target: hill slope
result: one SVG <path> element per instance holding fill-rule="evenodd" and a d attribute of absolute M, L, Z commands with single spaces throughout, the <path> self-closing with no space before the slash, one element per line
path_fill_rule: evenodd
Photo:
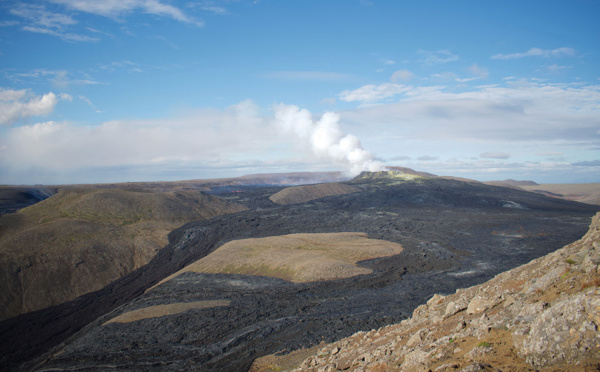
<path fill-rule="evenodd" d="M 270 200 L 277 204 L 283 205 L 303 203 L 313 200 L 325 197 L 353 193 L 361 190 L 348 184 L 336 183 L 325 183 L 323 184 L 309 185 L 289 187 L 278 192 L 271 196 Z"/>
<path fill-rule="evenodd" d="M 580 202 L 590 204 L 600 205 L 600 183 L 590 183 L 586 184 L 552 184 L 530 185 L 521 185 L 520 187 L 525 190 L 534 192 L 546 195 Z"/>
<path fill-rule="evenodd" d="M 138 192 L 115 189 L 98 189 L 81 188 L 63 190 L 46 200 L 21 210 L 17 213 L 2 216 L 0 220 L 0 280 L 3 284 L 0 288 L 0 320 L 71 300 L 83 294 L 100 289 L 109 283 L 144 265 L 163 247 L 168 243 L 167 236 L 169 232 L 189 221 L 205 219 L 218 215 L 245 210 L 243 206 L 232 204 L 218 198 L 195 191 L 166 192 L 162 193 Z"/>
<path fill-rule="evenodd" d="M 587 234 L 576 242 L 529 263 L 498 275 L 486 283 L 465 289 L 458 289 L 455 294 L 444 296 L 436 294 L 427 303 L 415 309 L 411 318 L 400 323 L 368 332 L 359 332 L 350 337 L 324 347 L 304 361 L 297 371 L 458 371 L 496 370 L 517 371 L 596 371 L 600 363 L 600 275 L 598 268 L 600 261 L 600 213 L 595 216 Z M 285 363 L 290 357 L 269 357 L 256 362 L 250 371 L 265 371 Z"/>

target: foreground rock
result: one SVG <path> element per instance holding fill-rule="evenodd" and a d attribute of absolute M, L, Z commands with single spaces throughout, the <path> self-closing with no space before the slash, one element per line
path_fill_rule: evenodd
<path fill-rule="evenodd" d="M 411 318 L 396 324 L 366 332 L 360 332 L 340 341 L 320 347 L 317 352 L 303 361 L 297 371 L 531 371 L 596 371 L 600 366 L 600 287 L 600 213 L 594 218 L 589 231 L 582 239 L 546 256 L 536 259 L 529 263 L 498 275 L 486 283 L 465 289 L 460 289 L 448 296 L 437 294 L 415 309 Z M 250 371 L 265 371 L 267 360 L 270 368 L 285 361 L 285 357 L 273 357 L 256 361 Z"/>

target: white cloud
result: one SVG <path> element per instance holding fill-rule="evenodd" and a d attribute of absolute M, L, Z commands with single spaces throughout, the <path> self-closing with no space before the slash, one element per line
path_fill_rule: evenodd
<path fill-rule="evenodd" d="M 59 37 L 65 41 L 74 42 L 95 42 L 100 40 L 99 38 L 89 37 L 89 36 L 72 33 L 66 32 L 61 32 L 49 29 L 29 26 L 24 26 L 23 30 L 35 33 L 39 33 Z"/>
<path fill-rule="evenodd" d="M 100 64 L 99 67 L 102 70 L 113 72 L 119 70 L 126 70 L 127 72 L 131 72 L 140 73 L 144 71 L 138 63 L 127 60 L 122 60 L 120 61 L 114 61 L 108 64 Z"/>
<path fill-rule="evenodd" d="M 379 86 L 368 85 L 352 91 L 341 92 L 341 98 L 348 101 L 357 101 L 367 103 L 382 103 L 375 106 L 365 106 L 342 112 L 344 122 L 358 126 L 369 123 L 369 132 L 386 133 L 387 138 L 402 138 L 467 142 L 472 141 L 489 141 L 493 143 L 536 141 L 549 143 L 548 150 L 556 147 L 555 141 L 564 141 L 567 146 L 580 146 L 584 143 L 592 147 L 600 146 L 598 131 L 600 127 L 600 85 L 555 85 L 529 82 L 528 84 L 517 83 L 504 86 L 483 86 L 458 93 L 441 86 L 424 87 L 402 86 L 394 85 L 392 90 L 387 83 Z M 389 103 L 392 98 L 397 102 Z M 505 148 L 501 145 L 493 147 Z"/>
<path fill-rule="evenodd" d="M 274 79 L 283 80 L 326 81 L 338 81 L 351 79 L 352 75 L 341 73 L 322 71 L 272 71 L 261 75 L 264 77 Z"/>
<path fill-rule="evenodd" d="M 31 4 L 19 4 L 10 10 L 11 14 L 24 18 L 29 23 L 21 28 L 29 32 L 45 34 L 58 37 L 66 41 L 73 42 L 89 42 L 98 41 L 98 38 L 91 37 L 84 35 L 73 33 L 66 30 L 68 27 L 76 25 L 78 22 L 70 16 L 65 14 L 48 11 L 43 5 Z"/>
<path fill-rule="evenodd" d="M 475 63 L 469 67 L 469 71 L 474 75 L 479 78 L 487 78 L 489 74 L 488 70 L 479 66 Z"/>
<path fill-rule="evenodd" d="M 102 111 L 97 108 L 91 101 L 90 99 L 82 95 L 79 95 L 78 98 L 83 101 L 87 103 L 96 113 L 102 113 Z"/>
<path fill-rule="evenodd" d="M 487 78 L 489 74 L 488 70 L 479 66 L 477 65 L 479 64 L 472 64 L 468 69 L 469 72 L 475 76 L 468 78 L 460 78 L 456 77 L 455 80 L 456 81 L 460 83 L 463 83 Z"/>
<path fill-rule="evenodd" d="M 535 162 L 531 161 L 515 162 L 508 162 L 493 160 L 477 160 L 473 161 L 453 160 L 442 160 L 444 161 L 421 162 L 404 162 L 403 166 L 419 168 L 418 170 L 429 172 L 440 175 L 448 175 L 475 179 L 482 181 L 505 179 L 510 178 L 524 180 L 531 180 L 542 183 L 554 183 L 558 180 L 563 180 L 567 179 L 571 182 L 594 182 L 589 179 L 590 167 L 572 165 L 566 162 L 555 161 L 545 162 Z M 568 178 L 564 177 L 569 174 Z"/>
<path fill-rule="evenodd" d="M 546 152 L 540 152 L 536 153 L 536 155 L 543 156 L 563 156 L 564 154 L 564 152 L 548 151 L 544 151 Z"/>
<path fill-rule="evenodd" d="M 457 75 L 453 72 L 442 72 L 444 73 L 440 73 L 432 74 L 430 75 L 429 79 L 439 81 L 454 81 L 458 80 L 458 79 Z"/>
<path fill-rule="evenodd" d="M 546 70 L 550 71 L 548 72 L 556 73 L 563 70 L 572 68 L 572 66 L 568 66 L 562 65 L 553 64 L 551 65 L 546 67 Z"/>
<path fill-rule="evenodd" d="M 71 96 L 64 94 L 56 95 L 50 92 L 41 96 L 35 96 L 26 90 L 8 90 L 0 88 L 0 125 L 12 124 L 20 119 L 29 117 L 46 115 L 52 112 L 59 100 L 71 100 Z"/>
<path fill-rule="evenodd" d="M 186 6 L 189 8 L 199 8 L 205 11 L 211 12 L 215 14 L 221 15 L 225 15 L 230 13 L 228 11 L 225 7 L 218 5 L 213 1 L 201 1 L 203 2 L 190 3 Z"/>
<path fill-rule="evenodd" d="M 0 27 L 6 27 L 15 26 L 20 24 L 20 22 L 16 21 L 0 21 Z"/>
<path fill-rule="evenodd" d="M 106 0 L 102 1 L 86 0 L 51 0 L 52 2 L 63 5 L 71 9 L 83 12 L 91 13 L 108 17 L 120 17 L 139 10 L 143 13 L 169 17 L 178 21 L 202 26 L 202 22 L 197 21 L 187 16 L 183 11 L 176 7 L 168 4 L 165 4 L 158 0 Z"/>
<path fill-rule="evenodd" d="M 7 131 L 2 144 L 8 148 L 0 156 L 0 166 L 15 168 L 53 169 L 57 171 L 84 168 L 126 166 L 142 166 L 171 163 L 181 165 L 195 165 L 212 162 L 224 162 L 226 157 L 235 158 L 236 154 L 250 155 L 248 159 L 255 155 L 266 153 L 271 139 L 267 135 L 270 131 L 266 121 L 259 117 L 256 112 L 257 108 L 250 102 L 243 102 L 222 112 L 211 110 L 201 110 L 185 117 L 151 120 L 110 121 L 97 125 L 82 126 L 67 122 L 47 122 L 15 127 Z"/>
<path fill-rule="evenodd" d="M 100 82 L 90 79 L 71 79 L 69 76 L 69 72 L 64 70 L 58 70 L 60 71 L 55 71 L 55 75 L 52 81 L 55 85 L 59 87 L 64 88 L 70 85 L 94 85 L 101 84 Z"/>
<path fill-rule="evenodd" d="M 499 159 L 506 159 L 510 158 L 510 154 L 503 152 L 486 152 L 479 155 L 480 158 Z"/>
<path fill-rule="evenodd" d="M 411 88 L 405 85 L 389 83 L 385 83 L 378 86 L 374 85 L 366 85 L 360 88 L 353 90 L 347 90 L 340 93 L 339 96 L 341 100 L 349 102 L 358 101 L 369 103 L 370 102 L 379 102 L 395 96 L 402 93 L 409 91 Z"/>
<path fill-rule="evenodd" d="M 415 75 L 411 72 L 407 70 L 398 70 L 393 73 L 390 79 L 392 82 L 396 83 L 402 81 L 407 81 L 411 80 L 414 76 Z"/>
<path fill-rule="evenodd" d="M 170 170 L 189 173 L 195 169 L 245 168 L 250 172 L 252 167 L 302 167 L 299 169 L 345 169 L 353 173 L 366 169 L 380 169 L 382 163 L 376 161 L 371 153 L 363 149 L 357 137 L 343 132 L 336 113 L 326 113 L 318 120 L 313 120 L 311 113 L 293 106 L 278 105 L 273 108 L 275 113 L 273 118 L 261 117 L 253 102 L 245 101 L 224 110 L 204 109 L 189 113 L 185 116 L 154 120 L 122 120 L 106 122 L 99 125 L 77 125 L 73 123 L 51 121 L 8 128 L 0 141 L 0 171 L 6 180 L 19 178 L 35 182 L 48 183 L 40 178 L 45 174 L 63 174 L 63 182 L 82 182 L 81 175 L 90 173 L 101 174 L 111 169 L 122 178 L 141 170 L 146 174 L 158 174 Z M 20 99 L 20 92 L 2 92 L 6 99 Z M 89 101 L 86 97 L 80 96 L 81 101 Z"/>
<path fill-rule="evenodd" d="M 335 97 L 328 97 L 326 98 L 322 98 L 324 99 L 320 100 L 320 103 L 328 105 L 333 105 L 337 103 L 337 101 Z"/>
<path fill-rule="evenodd" d="M 459 60 L 459 56 L 452 53 L 448 50 L 429 51 L 425 50 L 418 50 L 417 54 L 421 56 L 420 61 L 424 64 L 429 65 L 442 64 Z"/>
<path fill-rule="evenodd" d="M 383 64 L 388 65 L 392 65 L 396 64 L 396 61 L 388 59 L 384 59 L 382 60 Z"/>
<path fill-rule="evenodd" d="M 48 11 L 43 5 L 29 4 L 20 4 L 10 10 L 10 13 L 26 19 L 36 25 L 48 28 L 52 28 L 56 29 L 77 24 L 78 22 L 68 15 Z"/>
<path fill-rule="evenodd" d="M 527 51 L 523 53 L 501 54 L 492 55 L 491 59 L 500 59 L 505 60 L 512 59 L 516 59 L 528 57 L 547 57 L 545 58 L 554 57 L 573 56 L 577 52 L 572 48 L 566 47 L 556 48 L 558 49 L 547 50 L 536 48 L 532 48 Z"/>

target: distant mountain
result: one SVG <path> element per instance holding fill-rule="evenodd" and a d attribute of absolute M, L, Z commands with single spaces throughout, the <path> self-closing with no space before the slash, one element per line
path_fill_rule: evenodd
<path fill-rule="evenodd" d="M 583 184 L 553 184 L 531 185 L 533 186 L 525 185 L 520 187 L 523 189 L 529 191 L 546 195 L 552 197 L 556 197 L 568 200 L 571 200 L 589 204 L 600 205 L 600 183 L 587 183 Z"/>
<path fill-rule="evenodd" d="M 522 181 L 510 179 L 505 179 L 507 180 L 499 181 L 486 181 L 483 183 L 490 185 L 498 186 L 513 187 L 531 186 L 535 186 L 539 184 L 533 181 L 523 180 Z"/>

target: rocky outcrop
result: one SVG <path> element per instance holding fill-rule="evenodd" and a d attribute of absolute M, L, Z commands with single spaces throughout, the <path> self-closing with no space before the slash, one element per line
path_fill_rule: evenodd
<path fill-rule="evenodd" d="M 317 353 L 305 359 L 297 371 L 469 371 L 490 370 L 517 371 L 542 370 L 580 371 L 595 370 L 600 366 L 600 276 L 598 269 L 600 262 L 600 213 L 593 218 L 589 232 L 580 240 L 554 252 L 524 265 L 498 275 L 484 284 L 464 289 L 458 289 L 455 294 L 444 296 L 436 293 L 428 302 L 414 309 L 412 317 L 397 324 L 368 332 L 360 332 L 338 342 L 321 347 Z"/>

